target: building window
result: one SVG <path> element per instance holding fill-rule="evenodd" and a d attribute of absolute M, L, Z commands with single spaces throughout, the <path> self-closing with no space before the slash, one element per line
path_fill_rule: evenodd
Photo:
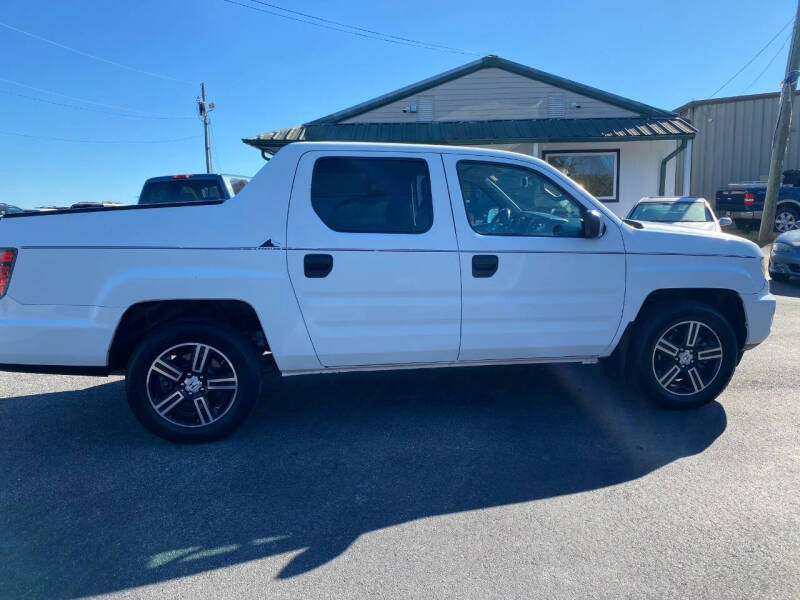
<path fill-rule="evenodd" d="M 598 199 L 604 202 L 619 202 L 619 150 L 564 150 L 562 151 L 543 151 L 542 156 L 545 161 L 569 177 Z"/>
<path fill-rule="evenodd" d="M 313 172 L 311 190 L 312 207 L 323 222 L 331 229 L 338 232 L 367 233 L 419 234 L 429 230 L 433 221 L 432 197 L 429 172 L 427 162 L 421 159 L 327 157 L 316 160 Z"/>

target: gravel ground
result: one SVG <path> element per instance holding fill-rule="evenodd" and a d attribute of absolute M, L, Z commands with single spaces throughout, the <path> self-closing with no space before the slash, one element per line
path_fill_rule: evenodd
<path fill-rule="evenodd" d="M 121 380 L 0 373 L 0 598 L 74 598 L 101 595 L 118 598 L 694 598 L 799 598 L 800 586 L 800 283 L 773 286 L 780 299 L 772 337 L 744 358 L 732 382 L 718 402 L 688 413 L 657 410 L 594 367 L 564 366 L 434 370 L 282 380 L 234 436 L 217 444 L 191 447 L 172 445 L 146 433 L 128 412 Z"/>

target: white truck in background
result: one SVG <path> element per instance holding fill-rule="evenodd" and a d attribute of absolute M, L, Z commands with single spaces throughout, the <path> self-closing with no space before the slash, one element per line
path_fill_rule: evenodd
<path fill-rule="evenodd" d="M 244 419 L 258 396 L 262 381 L 260 360 L 273 360 L 278 374 L 289 375 L 344 371 L 514 363 L 618 361 L 654 400 L 673 407 L 694 407 L 716 398 L 728 383 L 743 352 L 767 338 L 776 304 L 764 276 L 761 251 L 754 243 L 729 235 L 623 222 L 578 185 L 540 160 L 517 154 L 472 148 L 380 144 L 298 143 L 283 148 L 235 198 L 192 203 L 80 209 L 6 215 L 0 222 L 0 369 L 42 372 L 126 373 L 129 404 L 140 421 L 155 434 L 180 442 L 207 441 L 228 434 Z"/>

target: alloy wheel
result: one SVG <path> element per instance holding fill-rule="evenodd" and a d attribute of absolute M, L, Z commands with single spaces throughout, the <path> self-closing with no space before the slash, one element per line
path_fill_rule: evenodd
<path fill-rule="evenodd" d="M 775 229 L 780 232 L 785 232 L 793 230 L 797 228 L 797 220 L 794 214 L 788 211 L 782 211 L 776 214 L 775 223 Z"/>
<path fill-rule="evenodd" d="M 186 343 L 171 347 L 160 354 L 152 363 L 148 371 L 146 383 L 148 398 L 153 409 L 160 417 L 173 424 L 183 427 L 205 427 L 221 419 L 234 404 L 239 386 L 236 371 L 230 360 L 219 350 L 210 345 L 199 343 Z"/>
<path fill-rule="evenodd" d="M 707 388 L 716 378 L 719 373 L 723 358 L 723 348 L 718 335 L 712 328 L 700 321 L 683 321 L 670 327 L 662 334 L 653 348 L 651 361 L 653 373 L 657 382 L 665 390 L 678 396 L 688 396 L 696 394 Z"/>

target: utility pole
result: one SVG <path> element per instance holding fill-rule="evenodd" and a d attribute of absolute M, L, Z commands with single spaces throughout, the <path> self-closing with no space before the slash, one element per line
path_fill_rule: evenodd
<path fill-rule="evenodd" d="M 785 79 L 781 83 L 781 93 L 778 120 L 775 132 L 773 137 L 768 181 L 758 240 L 761 245 L 771 241 L 775 238 L 773 233 L 778 195 L 782 181 L 782 167 L 790 132 L 792 106 L 798 79 L 798 70 L 800 66 L 800 2 L 799 0 L 794 23 L 791 44 L 787 63 Z"/>
<path fill-rule="evenodd" d="M 197 99 L 199 115 L 203 122 L 204 130 L 205 149 L 206 173 L 212 173 L 211 148 L 209 130 L 209 112 L 213 111 L 215 107 L 213 102 L 207 104 L 206 99 L 204 83 L 201 83 L 201 96 Z"/>

